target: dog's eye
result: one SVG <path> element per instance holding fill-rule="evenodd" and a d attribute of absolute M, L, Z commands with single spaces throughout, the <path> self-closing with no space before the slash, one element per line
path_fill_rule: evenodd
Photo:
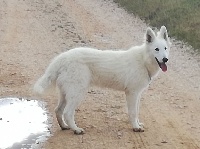
<path fill-rule="evenodd" d="M 166 50 L 167 50 L 166 46 L 165 49 Z"/>
<path fill-rule="evenodd" d="M 159 49 L 157 48 L 154 50 L 159 51 Z"/>

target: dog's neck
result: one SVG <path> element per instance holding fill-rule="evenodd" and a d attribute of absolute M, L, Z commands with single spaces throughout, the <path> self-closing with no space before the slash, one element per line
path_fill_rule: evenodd
<path fill-rule="evenodd" d="M 158 73 L 160 68 L 159 67 L 154 57 L 152 56 L 148 56 L 150 57 L 146 57 L 144 58 L 145 62 L 144 64 L 147 70 L 150 80 L 155 77 Z"/>
<path fill-rule="evenodd" d="M 149 68 L 146 68 L 148 73 L 149 78 L 150 82 L 152 79 L 151 75 L 148 69 Z"/>

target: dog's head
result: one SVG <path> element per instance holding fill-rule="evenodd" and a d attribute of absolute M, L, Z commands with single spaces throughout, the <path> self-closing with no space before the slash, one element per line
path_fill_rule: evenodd
<path fill-rule="evenodd" d="M 149 51 L 155 58 L 155 60 L 158 64 L 159 66 L 164 72 L 167 71 L 167 66 L 166 64 L 168 60 L 169 56 L 170 47 L 171 45 L 170 40 L 168 36 L 167 30 L 165 26 L 162 26 L 156 36 L 155 32 L 150 28 L 147 28 L 146 35 L 146 44 Z"/>

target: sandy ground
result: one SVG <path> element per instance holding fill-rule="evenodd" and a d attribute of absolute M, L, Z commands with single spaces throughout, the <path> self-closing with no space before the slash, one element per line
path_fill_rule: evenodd
<path fill-rule="evenodd" d="M 187 51 L 191 51 L 189 47 L 184 46 L 181 42 L 173 41 L 173 45 L 170 55 L 170 61 L 168 65 L 168 72 L 165 73 L 161 72 L 159 76 L 142 95 L 140 115 L 140 119 L 145 125 L 145 133 L 136 133 L 132 131 L 128 118 L 126 110 L 126 103 L 124 93 L 107 89 L 91 88 L 87 95 L 85 100 L 77 111 L 76 120 L 80 127 L 85 128 L 86 134 L 78 136 L 74 135 L 72 131 L 61 131 L 56 121 L 54 113 L 58 98 L 56 94 L 40 97 L 43 101 L 47 102 L 49 111 L 53 118 L 51 130 L 53 136 L 41 146 L 47 149 L 57 149 L 66 148 L 81 149 L 85 148 L 92 149 L 114 149 L 119 148 L 134 149 L 138 148 L 159 149 L 196 149 L 200 148 L 200 90 L 200 56 Z M 8 0 L 0 0 L 0 7 L 0 96 L 4 97 L 9 96 L 18 96 L 36 98 L 30 89 L 34 83 L 40 76 L 52 58 L 56 55 L 73 47 L 86 46 L 94 47 L 102 49 L 127 49 L 131 46 L 141 44 L 147 25 L 137 17 L 128 14 L 111 1 L 103 0 Z"/>

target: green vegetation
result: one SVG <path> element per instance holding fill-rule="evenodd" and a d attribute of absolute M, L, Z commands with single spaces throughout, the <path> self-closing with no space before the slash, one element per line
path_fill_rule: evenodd
<path fill-rule="evenodd" d="M 182 40 L 193 46 L 193 48 L 198 49 L 199 49 L 200 52 L 200 0 L 115 0 L 113 1 L 119 4 L 119 5 L 123 7 L 129 12 L 139 16 L 139 17 L 143 19 L 152 26 L 157 27 L 164 25 L 166 26 L 169 32 L 170 36 L 173 36 L 180 40 Z"/>

